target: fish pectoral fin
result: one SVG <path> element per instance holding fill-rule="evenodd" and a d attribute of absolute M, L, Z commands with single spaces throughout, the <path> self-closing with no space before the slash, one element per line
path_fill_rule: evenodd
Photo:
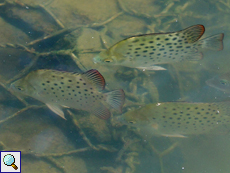
<path fill-rule="evenodd" d="M 161 134 L 161 136 L 168 137 L 173 137 L 182 138 L 186 138 L 188 137 L 180 134 Z"/>
<path fill-rule="evenodd" d="M 111 114 L 110 110 L 105 106 L 101 103 L 100 104 L 96 106 L 93 108 L 91 108 L 90 112 L 99 118 L 102 119 L 106 120 L 106 119 L 110 118 Z"/>
<path fill-rule="evenodd" d="M 153 70 L 157 71 L 162 70 L 167 70 L 167 69 L 160 66 L 154 66 L 146 67 L 138 66 L 140 67 L 135 67 L 142 70 Z"/>
<path fill-rule="evenodd" d="M 52 111 L 58 115 L 62 118 L 66 120 L 65 115 L 64 117 L 64 113 L 60 107 L 60 106 L 54 104 L 48 103 L 46 103 L 47 107 Z"/>

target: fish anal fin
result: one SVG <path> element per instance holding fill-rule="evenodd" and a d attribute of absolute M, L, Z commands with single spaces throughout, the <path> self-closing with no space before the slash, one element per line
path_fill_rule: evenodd
<path fill-rule="evenodd" d="M 94 69 L 90 69 L 92 70 L 87 71 L 84 73 L 83 74 L 84 77 L 85 75 L 87 79 L 91 81 L 94 86 L 95 86 L 100 90 L 104 90 L 105 86 L 105 80 L 103 76 L 96 70 Z"/>
<path fill-rule="evenodd" d="M 223 50 L 223 42 L 224 34 L 222 33 L 218 34 L 217 34 L 203 39 L 198 41 L 198 46 L 202 48 L 203 49 L 205 49 L 217 51 Z"/>
<path fill-rule="evenodd" d="M 198 25 L 194 25 L 187 28 L 178 32 L 181 35 L 179 36 L 184 36 L 184 40 L 185 38 L 187 42 L 190 43 L 194 43 L 196 41 L 204 34 L 205 30 L 204 26 L 199 24 Z"/>
<path fill-rule="evenodd" d="M 203 53 L 201 52 L 192 52 L 194 53 L 189 53 L 186 58 L 187 60 L 192 61 L 197 61 L 203 59 Z"/>
<path fill-rule="evenodd" d="M 52 111 L 58 115 L 62 118 L 66 120 L 65 115 L 64 117 L 64 113 L 60 107 L 60 106 L 54 104 L 48 103 L 46 103 L 47 107 Z"/>
<path fill-rule="evenodd" d="M 122 112 L 122 108 L 124 104 L 125 100 L 125 94 L 123 90 L 121 89 L 117 90 L 116 90 L 106 93 L 105 92 L 106 98 L 106 102 L 112 107 L 116 110 L 121 113 Z"/>
<path fill-rule="evenodd" d="M 164 70 L 168 70 L 166 69 L 165 68 L 160 66 L 157 66 L 153 65 L 155 66 L 145 67 L 141 67 L 143 66 L 135 67 L 142 70 L 151 70 L 155 71 Z"/>
<path fill-rule="evenodd" d="M 111 113 L 109 109 L 101 103 L 100 104 L 100 105 L 93 108 L 91 108 L 90 112 L 96 116 L 97 117 L 101 119 L 102 119 L 106 120 L 111 117 Z"/>
<path fill-rule="evenodd" d="M 161 136 L 168 137 L 173 137 L 182 138 L 186 138 L 188 137 L 180 134 L 161 134 Z"/>

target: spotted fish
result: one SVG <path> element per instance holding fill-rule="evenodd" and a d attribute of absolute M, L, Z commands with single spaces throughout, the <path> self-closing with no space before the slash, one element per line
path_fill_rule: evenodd
<path fill-rule="evenodd" d="M 81 74 L 77 73 L 66 72 L 53 70 L 44 69 L 30 72 L 27 76 L 12 83 L 10 87 L 11 90 L 30 96 L 43 102 L 54 112 L 65 119 L 63 110 L 62 112 L 62 107 L 67 107 L 82 110 L 88 111 L 93 114 L 102 119 L 108 119 L 111 114 L 110 110 L 108 108 L 108 104 L 117 111 L 121 112 L 125 97 L 123 89 L 116 90 L 106 93 L 100 92 L 103 91 L 105 86 L 105 81 L 102 75 L 98 71 L 93 69 Z"/>
<path fill-rule="evenodd" d="M 165 64 L 172 63 L 180 61 L 186 61 L 197 60 L 201 59 L 203 55 L 201 51 L 208 49 L 215 50 L 223 50 L 223 42 L 222 42 L 224 35 L 223 33 L 211 36 L 207 38 L 200 40 L 199 39 L 203 34 L 205 30 L 204 25 L 195 25 L 180 31 L 165 33 L 156 33 L 134 36 L 130 37 L 119 42 L 114 45 L 108 49 L 102 52 L 94 58 L 94 63 L 101 63 L 115 65 L 119 65 L 133 68 L 137 68 L 145 70 L 165 70 L 165 68 L 155 65 L 161 64 Z"/>
<path fill-rule="evenodd" d="M 217 89 L 225 92 L 230 93 L 230 71 L 229 73 L 221 74 L 223 75 L 213 77 L 213 78 L 206 81 L 207 85 L 208 85 Z"/>
<path fill-rule="evenodd" d="M 174 137 L 184 137 L 187 135 L 200 134 L 205 133 L 218 126 L 227 123 L 229 123 L 230 119 L 230 102 L 210 103 L 198 103 L 176 102 L 164 102 L 166 103 L 149 104 L 136 110 L 131 111 L 127 112 L 118 118 L 122 122 L 125 124 L 137 127 L 141 130 L 147 135 L 163 136 Z"/>

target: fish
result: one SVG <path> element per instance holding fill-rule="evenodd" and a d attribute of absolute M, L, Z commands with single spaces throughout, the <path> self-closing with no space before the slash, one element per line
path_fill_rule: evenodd
<path fill-rule="evenodd" d="M 10 85 L 10 90 L 14 92 L 26 95 L 34 98 L 46 104 L 49 109 L 64 119 L 65 119 L 64 113 L 62 108 L 72 108 L 80 110 L 84 110 L 89 112 L 100 118 L 105 120 L 110 118 L 111 114 L 110 107 L 114 108 L 114 109 L 120 113 L 122 112 L 122 108 L 125 101 L 125 94 L 123 89 L 114 90 L 106 93 L 102 92 L 105 88 L 105 80 L 103 76 L 96 70 L 92 69 L 83 73 L 77 73 L 61 71 L 46 69 L 41 69 L 39 70 L 33 71 L 28 74 L 23 78 L 17 80 Z"/>
<path fill-rule="evenodd" d="M 214 77 L 206 81 L 206 84 L 212 87 L 227 93 L 230 93 L 230 72 L 217 76 L 214 76 Z"/>
<path fill-rule="evenodd" d="M 145 106 L 139 108 L 135 110 L 129 111 L 116 118 L 121 123 L 125 125 L 132 126 L 139 128 L 142 133 L 143 134 L 151 136 L 182 137 L 188 137 L 188 135 L 195 135 L 202 134 L 206 133 L 215 128 L 223 124 L 230 122 L 230 118 L 229 114 L 230 110 L 230 102 L 203 103 L 176 102 L 165 102 L 163 103 L 152 103 Z"/>
<path fill-rule="evenodd" d="M 166 64 L 184 61 L 189 61 L 198 60 L 202 59 L 203 55 L 201 51 L 210 50 L 218 51 L 223 49 L 223 42 L 224 34 L 222 33 L 218 34 L 199 40 L 204 33 L 205 29 L 203 25 L 194 25 L 183 30 L 175 32 L 161 33 L 155 33 L 133 36 L 120 41 L 112 46 L 108 49 L 103 51 L 98 55 L 94 58 L 94 63 L 99 63 L 109 65 L 117 65 L 145 70 L 167 70 L 163 67 L 159 66 L 159 64 Z"/>

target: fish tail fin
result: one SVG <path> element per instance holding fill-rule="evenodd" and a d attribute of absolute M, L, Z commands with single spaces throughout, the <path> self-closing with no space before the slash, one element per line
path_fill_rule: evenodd
<path fill-rule="evenodd" d="M 224 34 L 222 33 L 218 34 L 217 34 L 203 39 L 198 41 L 198 46 L 203 49 L 205 49 L 217 51 L 223 50 L 223 42 Z"/>
<path fill-rule="evenodd" d="M 123 90 L 121 89 L 117 90 L 116 90 L 106 93 L 106 102 L 112 107 L 116 110 L 120 112 L 120 113 L 122 112 L 122 108 L 124 104 L 125 100 L 125 94 Z"/>

